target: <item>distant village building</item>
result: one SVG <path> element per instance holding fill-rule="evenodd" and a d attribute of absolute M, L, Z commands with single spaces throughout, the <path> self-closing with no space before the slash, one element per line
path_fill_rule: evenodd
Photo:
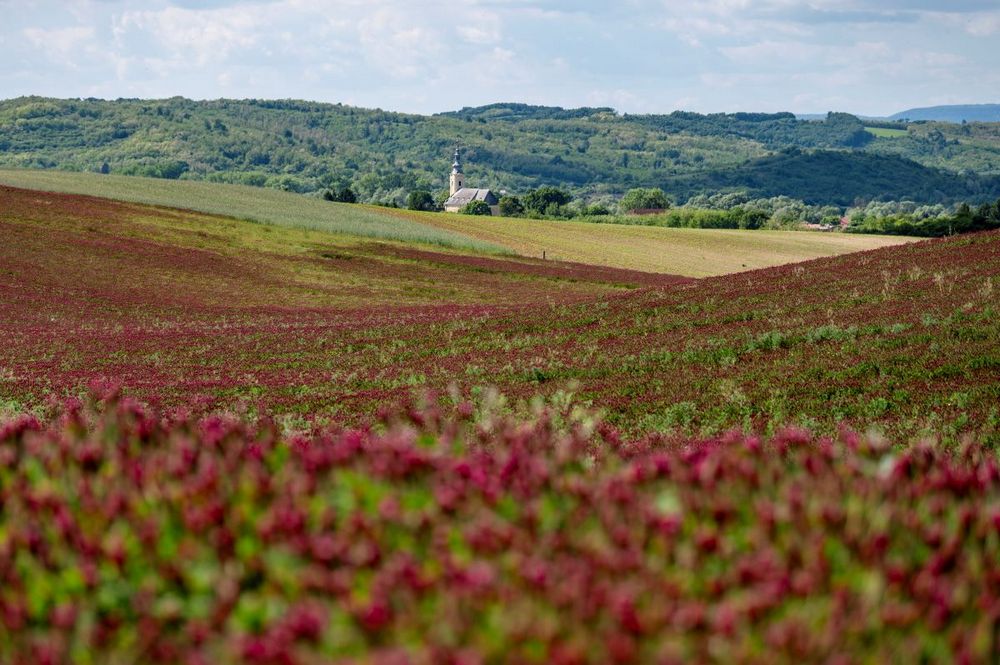
<path fill-rule="evenodd" d="M 807 230 L 826 231 L 845 230 L 850 224 L 850 218 L 841 216 L 836 224 L 832 223 L 814 223 L 802 222 L 801 226 Z"/>
<path fill-rule="evenodd" d="M 483 201 L 489 205 L 492 215 L 499 215 L 499 201 L 496 195 L 489 189 L 470 188 L 465 186 L 465 177 L 462 173 L 458 149 L 456 147 L 450 178 L 450 198 L 444 203 L 444 211 L 449 212 L 458 212 L 465 206 L 473 201 Z"/>

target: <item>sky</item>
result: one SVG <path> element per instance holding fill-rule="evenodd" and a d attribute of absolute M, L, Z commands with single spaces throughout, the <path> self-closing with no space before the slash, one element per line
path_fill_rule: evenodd
<path fill-rule="evenodd" d="M 917 106 L 1000 102 L 1000 0 L 626 0 L 596 1 L 460 0 L 420 2 L 415 0 L 150 0 L 0 0 L 0 98 L 34 95 L 76 97 L 294 98 L 425 114 L 497 102 L 517 102 L 568 107 L 609 106 L 626 113 L 781 111 L 820 113 L 833 110 L 869 115 L 887 115 Z"/>

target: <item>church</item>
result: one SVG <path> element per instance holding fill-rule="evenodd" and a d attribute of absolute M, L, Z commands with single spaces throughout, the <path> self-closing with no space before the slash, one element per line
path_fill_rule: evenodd
<path fill-rule="evenodd" d="M 489 189 L 470 188 L 465 186 L 465 178 L 461 171 L 461 166 L 459 156 L 459 151 L 456 147 L 450 178 L 450 197 L 444 204 L 444 211 L 449 212 L 459 212 L 465 205 L 477 200 L 486 202 L 494 216 L 499 215 L 499 201 L 496 195 Z"/>

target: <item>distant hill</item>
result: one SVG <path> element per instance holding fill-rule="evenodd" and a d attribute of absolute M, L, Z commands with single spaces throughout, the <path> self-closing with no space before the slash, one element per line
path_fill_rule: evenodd
<path fill-rule="evenodd" d="M 691 194 L 733 189 L 783 195 L 822 204 L 906 198 L 920 202 L 984 201 L 998 190 L 991 177 L 1000 175 L 1000 124 L 882 123 L 903 131 L 884 136 L 865 130 L 870 123 L 847 113 L 832 113 L 806 122 L 789 113 L 721 113 L 619 114 L 607 107 L 567 109 L 506 102 L 426 116 L 294 100 L 83 99 L 21 98 L 0 101 L 0 167 L 86 171 L 263 186 L 306 194 L 349 185 L 363 202 L 404 202 L 410 190 L 425 189 L 440 197 L 446 190 L 453 149 L 460 144 L 469 183 L 519 193 L 544 185 L 559 186 L 588 201 L 618 197 L 632 187 L 662 187 L 682 203 Z"/>
<path fill-rule="evenodd" d="M 957 201 L 995 200 L 1000 197 L 1000 178 L 971 175 L 964 176 L 925 166 L 908 159 L 857 152 L 835 151 L 801 151 L 792 149 L 778 155 L 765 157 L 736 168 L 716 170 L 710 173 L 678 177 L 665 183 L 665 189 L 682 200 L 701 193 L 745 190 L 758 197 L 788 195 L 814 205 L 830 204 L 845 207 L 852 205 L 857 200 L 911 200 L 932 203 L 945 203 Z"/>
<path fill-rule="evenodd" d="M 958 123 L 965 122 L 1000 122 L 1000 104 L 978 104 L 974 105 L 949 105 L 910 109 L 893 115 L 889 119 L 896 120 L 925 121 L 936 121 Z"/>
<path fill-rule="evenodd" d="M 440 113 L 439 116 L 459 118 L 465 120 L 503 120 L 510 121 L 532 119 L 538 120 L 557 119 L 561 120 L 585 118 L 600 114 L 616 115 L 616 111 L 609 107 L 583 107 L 575 109 L 565 109 L 561 107 L 555 107 L 532 105 L 520 103 L 496 103 L 478 107 L 465 107 L 458 111 Z"/>

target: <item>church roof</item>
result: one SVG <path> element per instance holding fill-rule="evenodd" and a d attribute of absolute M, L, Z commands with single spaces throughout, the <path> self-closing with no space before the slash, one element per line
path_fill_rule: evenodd
<path fill-rule="evenodd" d="M 498 205 L 498 199 L 490 189 L 466 188 L 462 188 L 457 191 L 446 201 L 445 205 L 450 206 L 456 205 L 463 206 L 475 200 L 484 201 L 489 205 Z"/>

